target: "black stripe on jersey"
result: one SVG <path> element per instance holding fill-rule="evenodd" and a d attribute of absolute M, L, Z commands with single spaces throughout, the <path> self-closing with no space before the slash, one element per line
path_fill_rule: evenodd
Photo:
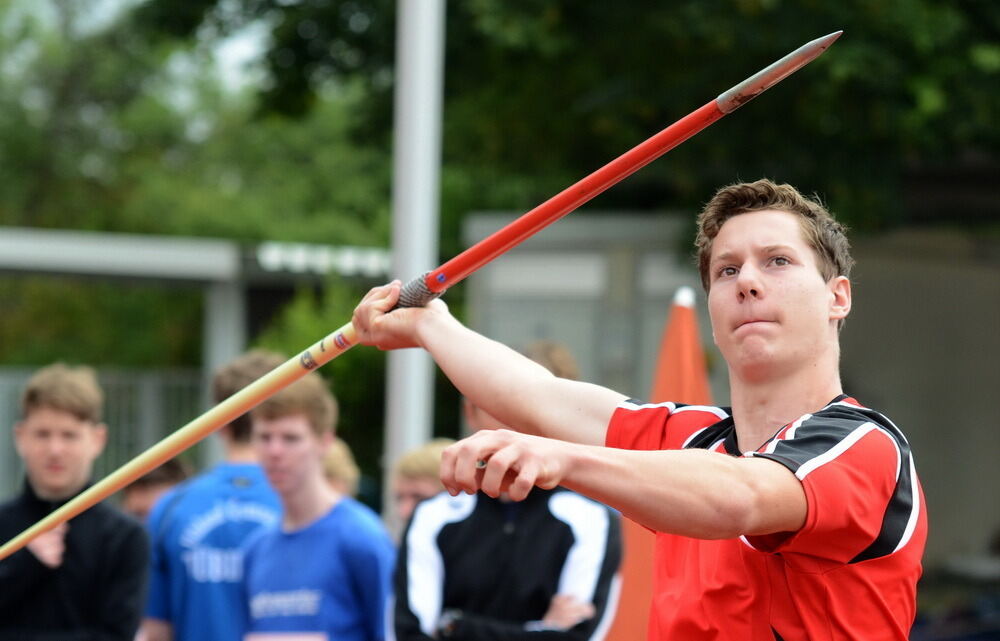
<path fill-rule="evenodd" d="M 778 441 L 771 453 L 761 452 L 755 455 L 774 460 L 783 464 L 794 473 L 803 465 L 833 448 L 856 429 L 866 423 L 874 423 L 889 433 L 901 450 L 905 443 L 898 431 L 883 417 L 875 412 L 862 412 L 860 408 L 841 406 L 829 406 L 812 415 L 798 426 L 790 440 L 795 443 L 794 447 L 788 445 L 784 439 Z"/>
<path fill-rule="evenodd" d="M 900 472 L 895 491 L 887 506 L 882 528 L 873 543 L 850 562 L 855 563 L 886 556 L 894 552 L 901 541 L 913 512 L 915 499 L 919 492 L 913 475 L 912 456 L 908 441 L 898 428 L 888 418 L 873 410 L 866 408 L 859 408 L 860 412 L 882 427 L 896 439 L 900 452 Z"/>
<path fill-rule="evenodd" d="M 773 451 L 756 453 L 755 456 L 772 459 L 782 464 L 794 473 L 798 473 L 799 468 L 815 458 L 825 454 L 836 446 L 852 432 L 866 421 L 859 421 L 857 415 L 848 419 L 830 417 L 825 413 L 820 419 L 814 415 L 798 426 L 790 439 L 781 439 L 774 444 Z"/>
<path fill-rule="evenodd" d="M 915 493 L 911 471 L 909 448 L 901 445 L 901 458 L 900 473 L 895 490 L 887 506 L 879 534 L 869 546 L 850 561 L 850 563 L 857 563 L 889 555 L 894 552 L 904 535 L 914 506 L 913 498 Z"/>
<path fill-rule="evenodd" d="M 684 446 L 685 449 L 707 449 L 717 442 L 721 439 L 725 439 L 727 452 L 730 450 L 730 441 L 735 449 L 736 442 L 733 416 L 729 416 L 728 418 L 722 419 L 715 423 L 708 426 L 692 437 Z M 739 454 L 739 452 L 729 451 L 733 454 Z M 722 408 L 723 410 L 728 412 L 728 408 Z"/>
<path fill-rule="evenodd" d="M 895 551 L 903 537 L 914 507 L 914 481 L 911 471 L 910 449 L 906 439 L 894 424 L 878 412 L 865 408 L 839 404 L 822 409 L 797 428 L 792 440 L 797 445 L 793 448 L 780 441 L 775 447 L 773 453 L 761 453 L 756 455 L 782 463 L 794 473 L 804 464 L 830 450 L 855 429 L 867 423 L 873 423 L 894 440 L 899 452 L 899 474 L 894 492 L 887 504 L 879 534 L 871 544 L 849 562 L 856 563 L 888 555 Z"/>

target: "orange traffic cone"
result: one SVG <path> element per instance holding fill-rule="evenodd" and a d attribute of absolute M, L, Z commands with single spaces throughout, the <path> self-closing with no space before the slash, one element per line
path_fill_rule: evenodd
<path fill-rule="evenodd" d="M 692 288 L 684 286 L 677 290 L 665 327 L 650 398 L 651 402 L 675 401 L 690 404 L 711 404 L 705 357 L 699 336 L 697 316 L 694 307 L 695 294 Z M 607 637 L 607 641 L 646 641 L 653 585 L 652 581 L 654 562 L 654 534 L 626 517 L 623 521 L 623 539 L 624 555 L 622 567 L 622 588 L 616 617 Z"/>

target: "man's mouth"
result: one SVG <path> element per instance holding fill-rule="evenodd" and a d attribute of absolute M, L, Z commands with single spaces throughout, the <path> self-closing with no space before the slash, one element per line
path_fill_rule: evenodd
<path fill-rule="evenodd" d="M 749 319 L 740 322 L 736 328 L 738 330 L 745 327 L 750 326 L 760 325 L 775 322 L 770 320 L 760 319 Z"/>

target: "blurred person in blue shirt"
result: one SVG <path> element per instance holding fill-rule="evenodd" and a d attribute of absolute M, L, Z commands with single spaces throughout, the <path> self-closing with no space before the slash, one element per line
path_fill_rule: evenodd
<path fill-rule="evenodd" d="M 312 639 L 328 641 L 382 641 L 385 637 L 385 618 L 395 557 L 394 545 L 377 515 L 371 509 L 331 486 L 324 473 L 324 460 L 333 444 L 337 407 L 329 388 L 319 374 L 311 373 L 272 396 L 252 411 L 252 441 L 268 481 L 281 499 L 282 511 L 280 526 L 260 531 L 247 545 L 244 558 L 244 621 L 248 639 Z"/>
<path fill-rule="evenodd" d="M 241 641 L 242 629 L 238 615 L 242 607 L 242 548 L 250 535 L 263 526 L 274 526 L 279 520 L 280 506 L 278 498 L 267 482 L 250 442 L 250 415 L 246 413 L 218 431 L 224 451 L 225 460 L 206 472 L 175 487 L 160 498 L 150 516 L 148 526 L 152 542 L 152 568 L 149 597 L 141 631 L 145 641 Z M 212 393 L 217 404 L 231 396 L 284 362 L 282 355 L 254 349 L 220 369 L 213 378 Z"/>

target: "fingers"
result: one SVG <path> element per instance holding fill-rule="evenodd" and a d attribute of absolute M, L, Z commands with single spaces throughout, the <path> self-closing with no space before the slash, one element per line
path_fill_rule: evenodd
<path fill-rule="evenodd" d="M 370 289 L 355 309 L 352 319 L 352 323 L 359 334 L 370 332 L 376 318 L 380 315 L 385 313 L 393 307 L 398 299 L 401 284 L 399 280 L 395 280 L 387 284 Z"/>
<path fill-rule="evenodd" d="M 39 535 L 32 541 L 27 544 L 27 548 L 36 556 L 41 563 L 51 568 L 56 568 L 61 565 L 65 549 L 65 536 L 68 530 L 68 524 L 63 523 L 50 530 Z"/>
<path fill-rule="evenodd" d="M 573 627 L 583 621 L 594 617 L 596 610 L 592 603 L 584 602 L 569 594 L 557 594 L 551 599 L 549 607 L 543 619 L 545 623 L 555 628 L 565 630 Z"/>
<path fill-rule="evenodd" d="M 371 300 L 373 308 L 384 313 L 389 311 L 395 306 L 398 301 L 401 289 L 401 281 L 395 280 L 385 285 L 371 290 L 369 294 L 375 293 Z"/>
<path fill-rule="evenodd" d="M 536 446 L 548 441 L 506 430 L 482 430 L 446 449 L 442 455 L 441 466 L 441 479 L 447 491 L 454 496 L 461 492 L 470 494 L 480 491 L 494 498 L 506 493 L 514 501 L 524 500 L 535 485 L 551 488 L 558 484 L 559 479 L 547 478 L 548 468 L 544 464 Z"/>
<path fill-rule="evenodd" d="M 355 309 L 352 318 L 352 323 L 361 344 L 377 346 L 381 349 L 392 349 L 412 346 L 412 339 L 409 335 L 412 329 L 406 319 L 397 314 L 388 315 L 395 306 L 399 298 L 401 287 L 400 281 L 395 280 L 385 285 L 373 288 L 365 295 Z"/>

